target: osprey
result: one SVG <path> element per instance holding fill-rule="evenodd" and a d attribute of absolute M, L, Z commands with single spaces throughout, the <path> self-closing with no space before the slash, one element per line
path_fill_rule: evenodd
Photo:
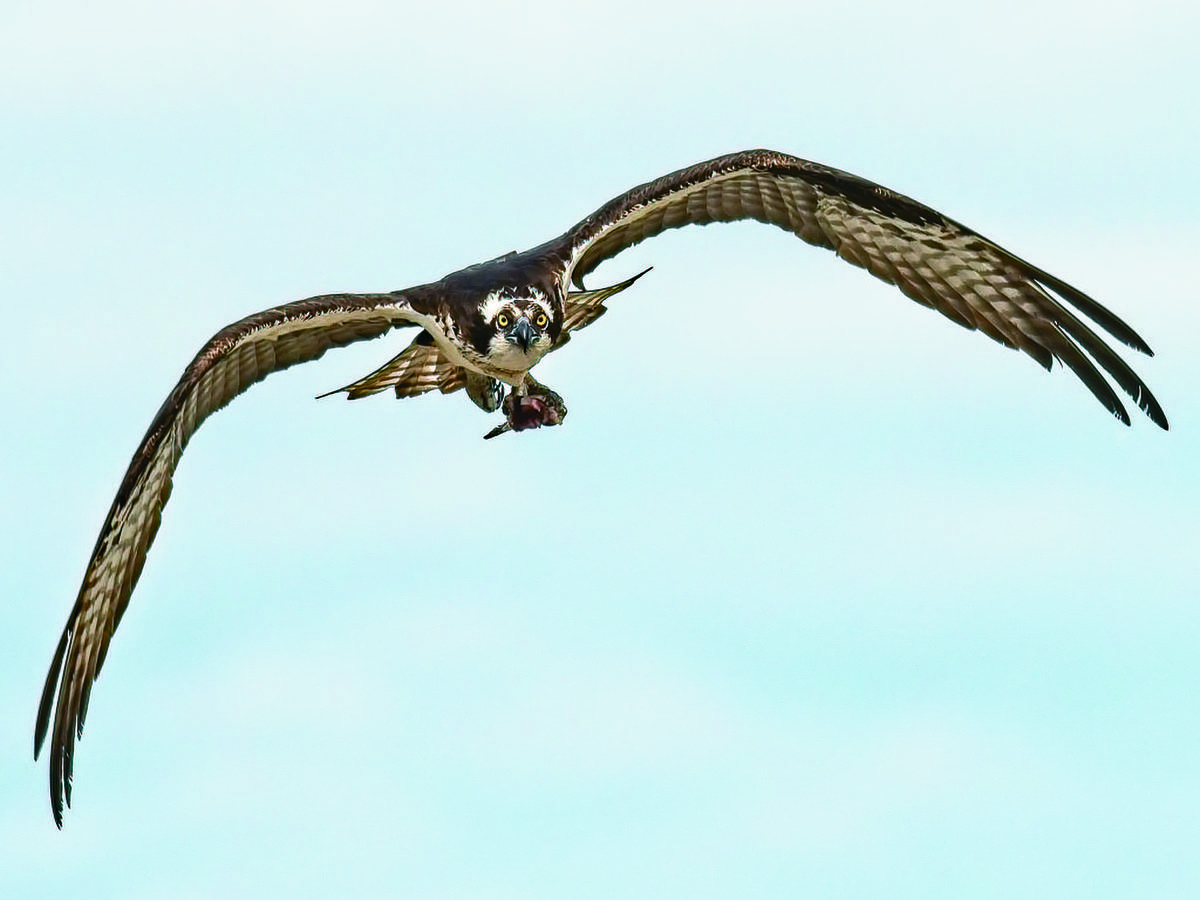
<path fill-rule="evenodd" d="M 465 268 L 431 283 L 387 293 L 323 295 L 267 309 L 223 328 L 200 349 L 158 411 L 125 474 L 100 533 L 46 678 L 35 727 L 35 759 L 50 734 L 50 798 L 55 822 L 61 827 L 64 801 L 69 806 L 75 742 L 81 734 L 90 692 L 154 538 L 180 456 L 193 433 L 208 416 L 272 373 L 317 358 L 329 349 L 380 336 L 396 328 L 417 327 L 419 333 L 406 349 L 374 372 L 339 390 L 352 400 L 391 388 L 398 397 L 462 389 L 485 412 L 502 410 L 504 419 L 484 437 L 562 423 L 567 411 L 560 396 L 534 379 L 529 370 L 606 311 L 604 301 L 631 286 L 644 272 L 602 290 L 583 290 L 583 278 L 605 260 L 669 228 L 750 219 L 777 226 L 816 246 L 830 250 L 960 324 L 1026 353 L 1049 370 L 1055 358 L 1075 373 L 1105 408 L 1127 425 L 1130 417 L 1103 371 L 1161 428 L 1168 428 L 1164 412 L 1140 377 L 1078 314 L 1082 314 L 1123 344 L 1150 355 L 1149 346 L 1120 318 L 1077 289 L 940 213 L 910 198 L 846 172 L 776 152 L 754 149 L 717 158 L 663 176 L 617 197 L 558 237 L 531 249 Z"/>

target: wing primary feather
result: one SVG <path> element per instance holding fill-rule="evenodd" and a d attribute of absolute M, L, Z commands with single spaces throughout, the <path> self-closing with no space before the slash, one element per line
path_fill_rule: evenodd
<path fill-rule="evenodd" d="M 1069 340 L 1063 339 L 1054 352 L 1064 364 L 1071 369 L 1102 405 L 1127 427 L 1131 422 L 1126 410 L 1109 383 L 1100 373 L 1087 357 Z"/>
<path fill-rule="evenodd" d="M 633 284 L 644 272 L 604 290 L 570 293 L 598 264 L 663 231 L 688 225 L 752 219 L 786 230 L 814 246 L 828 249 L 958 323 L 1024 352 L 1047 369 L 1057 357 L 1116 418 L 1129 425 L 1129 416 L 1109 378 L 1158 426 L 1168 428 L 1165 413 L 1146 385 L 1105 339 L 1071 310 L 1077 311 L 1117 341 L 1150 356 L 1150 346 L 1129 325 L 1091 297 L 928 206 L 850 173 L 768 150 L 750 150 L 699 163 L 641 185 L 612 200 L 559 237 L 523 254 L 512 254 L 454 273 L 463 284 L 491 276 L 487 264 L 525 279 L 531 262 L 566 294 L 560 347 L 573 329 L 583 328 L 606 310 L 602 301 Z M 400 325 L 425 325 L 444 307 L 443 283 L 393 293 L 326 295 L 266 310 L 221 329 L 196 355 L 153 419 L 122 480 L 94 548 L 77 598 L 55 651 L 39 703 L 34 734 L 35 759 L 49 740 L 51 809 L 60 828 L 64 804 L 70 806 L 74 758 L 94 684 L 158 528 L 178 461 L 193 433 L 206 418 L 270 373 L 320 357 L 328 349 L 376 337 Z M 407 351 L 343 390 L 352 398 L 394 386 L 398 396 L 463 387 L 465 372 L 440 355 L 423 331 Z"/>
<path fill-rule="evenodd" d="M 64 628 L 50 665 L 43 689 L 38 709 L 34 737 L 34 760 L 38 759 L 48 731 L 51 711 L 53 706 L 60 673 L 71 634 L 70 623 Z"/>
<path fill-rule="evenodd" d="M 1045 271 L 1022 260 L 1017 260 L 1027 267 L 1033 279 L 1049 287 L 1103 328 L 1110 334 L 1128 346 L 1148 356 L 1154 356 L 1154 352 L 1149 345 L 1134 329 L 1104 306 L 1083 292 Z"/>
<path fill-rule="evenodd" d="M 64 806 L 70 806 L 75 745 L 81 736 L 93 685 L 103 663 L 113 633 L 123 615 L 161 520 L 161 511 L 171 493 L 172 474 L 191 435 L 205 419 L 255 383 L 275 372 L 320 357 L 326 350 L 379 336 L 399 325 L 419 324 L 431 299 L 426 287 L 385 294 L 340 294 L 320 296 L 256 313 L 219 331 L 196 355 L 156 414 L 129 465 L 97 539 L 77 597 L 54 654 L 43 689 L 34 730 L 35 759 L 50 740 L 50 802 L 56 825 L 61 828 Z"/>
<path fill-rule="evenodd" d="M 1099 363 L 1147 416 L 1164 430 L 1169 430 L 1169 423 L 1164 410 L 1147 386 L 1122 357 L 1110 347 L 1084 323 L 1065 308 L 1059 308 L 1058 325 Z"/>
<path fill-rule="evenodd" d="M 1072 307 L 1118 341 L 1151 356 L 1149 344 L 1118 316 L 1083 292 L 1011 253 L 968 227 L 911 198 L 847 172 L 768 150 L 750 150 L 709 160 L 642 184 L 608 202 L 553 242 L 552 249 L 565 260 L 563 284 L 582 285 L 583 278 L 604 261 L 666 229 L 749 218 L 787 230 L 812 245 L 834 250 L 840 257 L 893 284 L 913 300 L 933 308 L 959 324 L 980 331 L 1003 344 L 1020 349 L 1044 367 L 1051 368 L 1054 357 L 1062 361 L 1119 420 L 1129 421 L 1117 396 L 1092 360 L 1160 427 L 1168 428 L 1166 417 L 1153 394 L 1117 353 L 1067 308 Z"/>

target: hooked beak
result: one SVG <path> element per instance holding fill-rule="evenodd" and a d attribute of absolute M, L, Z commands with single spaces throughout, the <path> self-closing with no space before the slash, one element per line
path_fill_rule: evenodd
<path fill-rule="evenodd" d="M 537 332 L 526 316 L 520 316 L 512 327 L 506 333 L 507 340 L 519 346 L 523 352 L 527 353 L 532 343 L 537 336 Z"/>

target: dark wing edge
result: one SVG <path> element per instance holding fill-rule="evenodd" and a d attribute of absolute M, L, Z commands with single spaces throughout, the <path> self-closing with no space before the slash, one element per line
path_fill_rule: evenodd
<path fill-rule="evenodd" d="M 1097 363 L 1156 425 L 1168 429 L 1167 417 L 1147 386 L 1106 342 L 1068 308 L 1068 303 L 1119 341 L 1140 352 L 1153 355 L 1147 343 L 1122 319 L 1081 291 L 928 206 L 848 172 L 768 150 L 752 150 L 715 158 L 650 181 L 610 201 L 554 242 L 554 251 L 564 259 L 563 287 L 577 285 L 602 262 L 662 231 L 694 224 L 755 220 L 787 230 L 810 244 L 830 250 L 968 329 L 977 329 L 1010 348 L 1020 349 L 1049 370 L 1055 358 L 1074 372 L 1105 408 L 1127 425 L 1130 418 Z"/>
<path fill-rule="evenodd" d="M 189 439 L 206 418 L 270 374 L 320 357 L 329 349 L 380 336 L 394 327 L 418 324 L 421 317 L 412 307 L 419 291 L 384 294 L 336 294 L 310 298 L 254 314 L 219 331 L 196 355 L 159 409 L 129 465 L 96 542 L 77 597 L 51 662 L 38 710 L 34 738 L 35 760 L 53 724 L 50 747 L 50 799 L 56 825 L 61 829 L 64 803 L 70 806 L 75 742 L 81 737 L 92 686 L 99 673 L 114 632 L 128 604 L 171 491 L 173 473 Z"/>

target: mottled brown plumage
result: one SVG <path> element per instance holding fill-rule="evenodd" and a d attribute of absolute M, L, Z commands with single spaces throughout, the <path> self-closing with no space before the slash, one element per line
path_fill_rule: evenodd
<path fill-rule="evenodd" d="M 1070 307 L 1128 346 L 1149 355 L 1148 345 L 1118 317 L 1073 287 L 930 208 L 856 176 L 779 153 L 757 150 L 725 156 L 672 173 L 617 197 L 559 237 L 530 250 L 469 267 L 438 282 L 392 293 L 324 295 L 266 310 L 224 328 L 202 348 L 160 408 L 130 464 L 102 528 L 48 673 L 37 717 L 35 756 L 50 736 L 50 797 L 55 820 L 61 827 L 63 804 L 69 805 L 75 741 L 81 733 L 90 692 L 154 538 L 182 450 L 204 419 L 270 373 L 320 357 L 327 349 L 381 336 L 395 327 L 419 327 L 424 330 L 408 348 L 379 369 L 342 390 L 353 399 L 391 387 L 401 398 L 436 389 L 449 393 L 464 386 L 477 404 L 488 411 L 499 408 L 503 381 L 514 388 L 507 422 L 491 432 L 560 422 L 566 406 L 527 374 L 534 363 L 605 312 L 604 301 L 640 277 L 597 291 L 569 291 L 602 262 L 661 231 L 686 225 L 752 219 L 780 227 L 816 246 L 826 248 L 964 326 L 1026 353 L 1048 369 L 1056 358 L 1072 370 L 1108 410 L 1128 425 L 1129 417 L 1105 373 L 1160 427 L 1168 427 L 1164 412 L 1141 379 Z M 524 316 L 518 353 L 511 331 L 505 339 L 501 323 Z"/>

